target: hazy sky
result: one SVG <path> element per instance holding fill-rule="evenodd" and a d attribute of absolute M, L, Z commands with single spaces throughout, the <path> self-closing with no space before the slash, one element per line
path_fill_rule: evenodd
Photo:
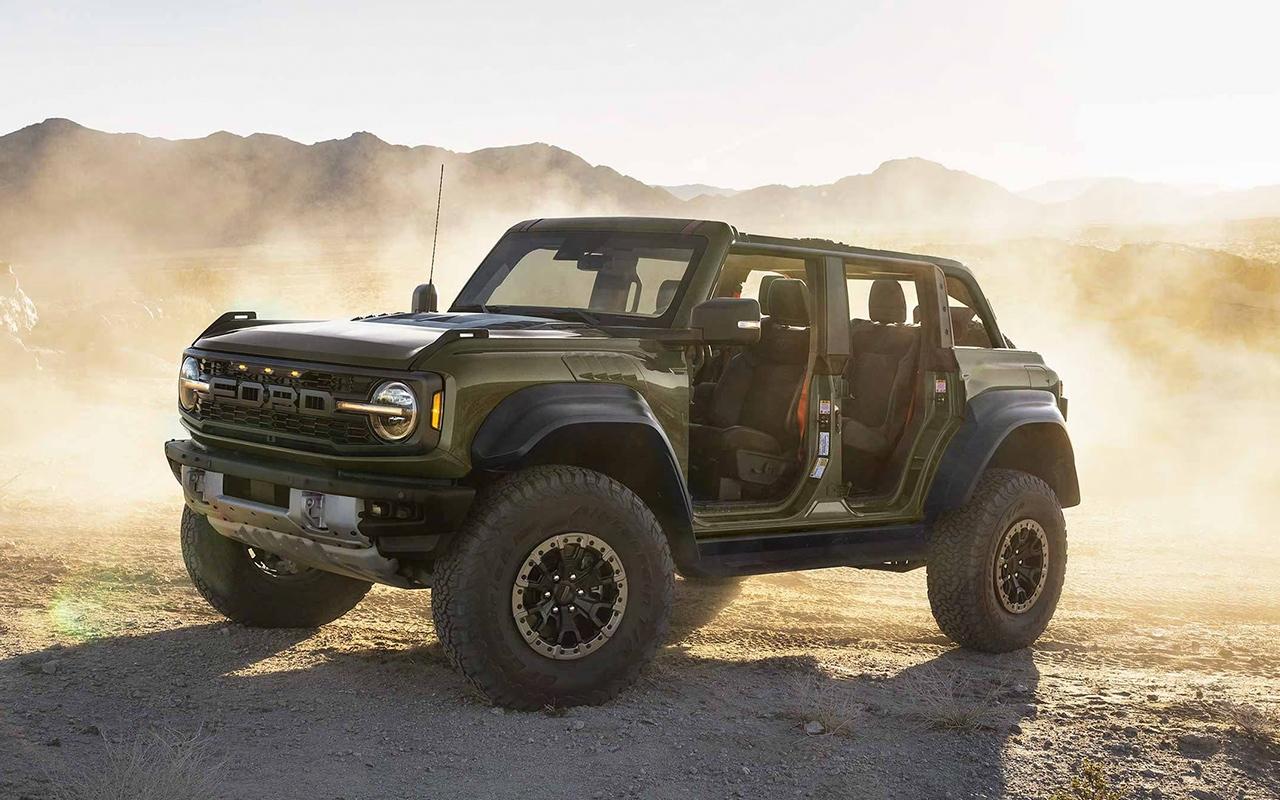
<path fill-rule="evenodd" d="M 0 0 L 0 133 L 58 115 L 92 127 L 174 138 L 198 137 L 220 129 L 245 134 L 263 130 L 310 143 L 366 129 L 393 143 L 430 143 L 461 151 L 531 141 L 547 141 L 651 183 L 701 182 L 739 187 L 769 183 L 821 183 L 873 169 L 886 158 L 920 155 L 1021 189 L 1049 179 L 1099 175 L 1238 186 L 1280 182 L 1280 4 L 1271 0 L 1196 2 L 1075 2 L 972 0 L 965 2 L 752 2 L 430 3 L 343 2 L 339 4 L 132 2 L 48 4 Z"/>

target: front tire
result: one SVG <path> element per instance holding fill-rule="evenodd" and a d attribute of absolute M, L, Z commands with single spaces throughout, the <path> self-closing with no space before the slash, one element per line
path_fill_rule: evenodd
<path fill-rule="evenodd" d="M 452 664 L 494 704 L 532 711 L 550 705 L 601 704 L 632 684 L 667 636 L 674 588 L 674 568 L 666 537 L 653 514 L 633 491 L 600 473 L 576 467 L 538 466 L 507 476 L 490 487 L 476 502 L 474 514 L 435 561 L 431 604 L 438 636 Z"/>
<path fill-rule="evenodd" d="M 319 570 L 295 566 L 268 553 L 254 550 L 242 543 L 219 534 L 203 515 L 184 507 L 181 525 L 181 545 L 184 563 L 197 590 L 211 606 L 231 620 L 252 627 L 275 628 L 312 628 L 332 622 L 354 608 L 371 588 L 371 583 Z"/>
<path fill-rule="evenodd" d="M 943 633 L 964 647 L 991 653 L 1008 652 L 1030 646 L 1046 628 L 1055 611 L 1064 582 L 1067 554 L 1065 521 L 1056 494 L 1044 481 L 1027 473 L 1005 469 L 988 469 L 980 478 L 971 500 L 963 507 L 942 516 L 933 526 L 927 561 L 928 598 L 936 621 Z"/>

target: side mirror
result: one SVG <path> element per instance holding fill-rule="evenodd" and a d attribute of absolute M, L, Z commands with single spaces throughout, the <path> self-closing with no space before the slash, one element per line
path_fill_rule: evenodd
<path fill-rule="evenodd" d="M 435 313 L 438 309 L 438 301 L 437 290 L 433 283 L 426 283 L 416 287 L 413 293 L 412 302 L 412 313 L 430 312 Z"/>
<path fill-rule="evenodd" d="M 761 330 L 761 310 L 757 300 L 749 298 L 715 298 L 699 304 L 692 310 L 690 327 L 699 332 L 701 340 L 708 344 L 733 345 L 750 345 L 759 342 Z"/>

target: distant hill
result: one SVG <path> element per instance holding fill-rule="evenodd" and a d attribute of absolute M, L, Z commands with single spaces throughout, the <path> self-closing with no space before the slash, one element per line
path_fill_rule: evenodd
<path fill-rule="evenodd" d="M 440 164 L 447 165 L 446 203 L 453 219 L 473 220 L 476 214 L 513 222 L 525 217 L 581 212 L 654 214 L 669 213 L 676 202 L 668 193 L 550 145 L 531 144 L 458 153 L 430 146 L 409 147 L 389 144 L 368 133 L 307 145 L 264 133 L 243 137 L 221 131 L 201 139 L 175 141 L 91 130 L 66 120 L 52 119 L 0 138 L 0 244 L 18 246 L 87 238 L 107 245 L 142 242 L 148 248 L 213 246 L 254 242 L 273 235 L 380 237 L 430 229 L 423 221 L 434 212 Z"/>
<path fill-rule="evenodd" d="M 880 232 L 958 236 L 991 232 L 1049 232 L 1079 225 L 1237 218 L 1280 214 L 1280 187 L 1204 194 L 1119 179 L 1043 187 L 1019 195 L 975 175 L 916 158 L 888 161 L 869 173 L 811 186 L 764 186 L 742 191 L 697 184 L 655 187 L 551 145 L 535 143 L 461 153 L 427 145 L 393 145 L 363 131 L 342 139 L 306 145 L 270 134 L 236 135 L 222 131 L 200 139 L 170 140 L 92 130 L 65 119 L 50 119 L 0 137 L 0 259 L 53 250 L 157 251 L 323 238 L 422 242 L 429 237 L 440 166 L 446 166 L 445 207 L 452 234 L 483 230 L 484 237 L 521 218 L 578 214 L 632 214 L 723 219 L 745 230 L 766 233 L 854 238 Z"/>
<path fill-rule="evenodd" d="M 1193 197 L 1201 197 L 1223 191 L 1221 187 L 1205 184 L 1192 184 L 1186 185 L 1149 182 L 1143 182 L 1121 177 L 1100 177 L 1050 181 L 1018 192 L 1020 196 L 1044 204 L 1058 203 L 1075 200 L 1093 191 L 1128 187 L 1136 191 L 1164 192 Z"/>
<path fill-rule="evenodd" d="M 1136 181 L 1119 177 L 1055 181 L 1020 192 L 1020 196 L 1045 205 L 1051 217 L 1070 223 L 1087 224 L 1122 222 L 1130 224 L 1162 221 L 1177 222 L 1194 219 L 1205 213 L 1205 197 L 1216 192 L 1211 188 Z"/>
<path fill-rule="evenodd" d="M 725 197 L 700 197 L 687 202 L 691 216 L 718 216 L 752 230 L 802 233 L 855 232 L 861 229 L 933 230 L 1000 229 L 1039 223 L 1043 209 L 1036 203 L 1019 197 L 993 182 L 922 159 L 912 158 L 885 162 L 872 173 L 846 177 L 827 185 L 792 187 L 777 185 L 760 187 Z"/>
<path fill-rule="evenodd" d="M 684 200 L 689 200 L 702 195 L 717 197 L 725 197 L 737 194 L 740 190 L 703 184 L 684 184 L 672 186 L 660 186 L 679 199 Z"/>

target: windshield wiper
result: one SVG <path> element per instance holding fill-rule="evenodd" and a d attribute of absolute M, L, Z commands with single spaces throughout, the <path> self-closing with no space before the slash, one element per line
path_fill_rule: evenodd
<path fill-rule="evenodd" d="M 544 311 L 540 309 L 539 312 L 548 316 L 552 316 L 556 314 L 568 314 L 578 318 L 579 321 L 588 326 L 593 327 L 600 327 L 601 323 L 596 316 L 582 309 L 567 307 L 561 308 L 547 309 Z"/>

